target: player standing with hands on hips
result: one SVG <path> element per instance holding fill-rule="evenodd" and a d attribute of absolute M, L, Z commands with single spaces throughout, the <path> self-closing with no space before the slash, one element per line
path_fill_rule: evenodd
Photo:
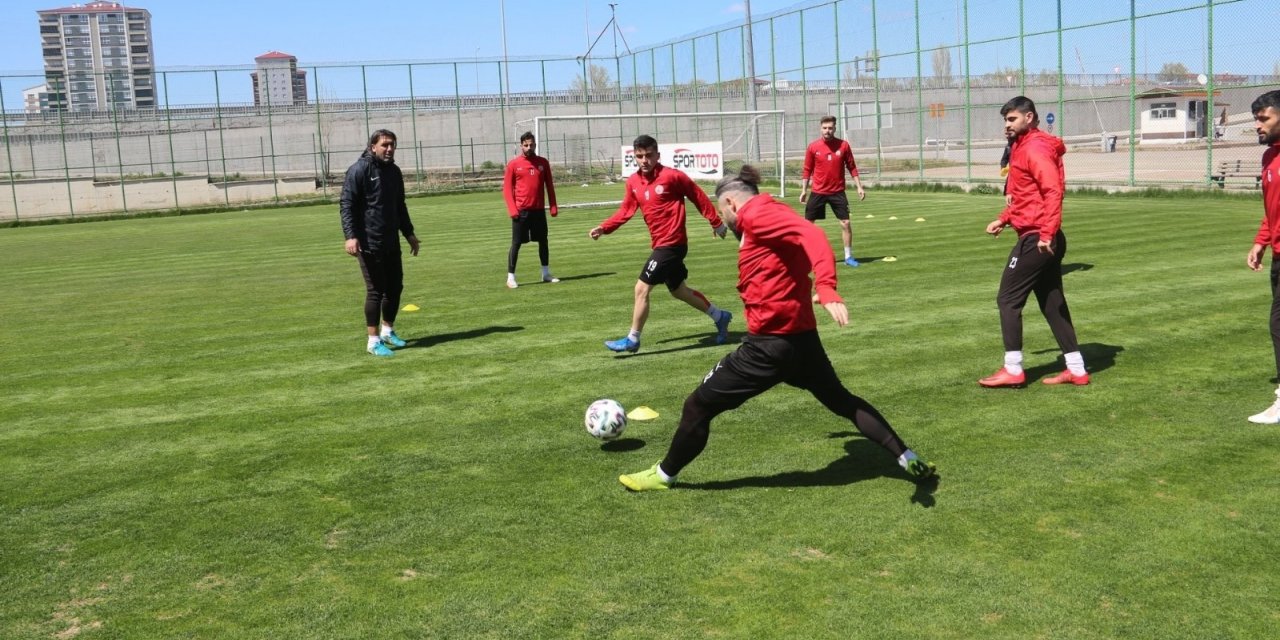
<path fill-rule="evenodd" d="M 393 356 L 390 347 L 403 347 L 407 344 L 395 333 L 394 326 L 403 287 L 403 272 L 398 234 L 404 234 L 412 255 L 416 257 L 420 248 L 407 208 L 402 172 L 394 162 L 396 135 L 389 130 L 379 129 L 371 134 L 368 146 L 361 156 L 347 171 L 340 199 L 340 216 L 345 239 L 345 252 L 357 258 L 366 286 L 364 312 L 367 328 L 367 351 L 376 356 Z"/>
<path fill-rule="evenodd" d="M 642 135 L 633 140 L 633 151 L 638 170 L 627 179 L 623 203 L 615 214 L 589 231 L 589 237 L 595 240 L 618 229 L 640 209 L 650 233 L 652 251 L 635 285 L 632 325 L 628 334 L 622 338 L 605 342 L 605 347 L 614 352 L 637 352 L 640 346 L 641 334 L 648 317 L 650 293 L 655 286 L 665 283 L 671 295 L 710 317 L 716 326 L 716 344 L 727 342 L 731 313 L 715 306 L 703 294 L 687 286 L 688 271 L 684 261 L 688 250 L 685 199 L 692 200 L 711 225 L 716 236 L 724 238 L 727 230 L 704 191 L 687 174 L 661 165 L 657 142 L 652 136 Z"/>
<path fill-rule="evenodd" d="M 825 219 L 828 203 L 840 225 L 846 266 L 855 267 L 861 265 L 852 254 L 852 237 L 844 176 L 846 170 L 851 174 L 860 200 L 865 200 L 866 194 L 861 182 L 852 150 L 847 141 L 835 137 L 836 117 L 827 115 L 820 120 L 821 137 L 810 143 L 805 152 L 799 200 L 805 207 L 805 219 L 812 221 Z"/>
<path fill-rule="evenodd" d="M 525 132 L 520 138 L 521 153 L 509 162 L 506 168 L 503 183 L 503 194 L 512 223 L 512 240 L 508 255 L 507 287 L 513 289 L 518 287 L 515 271 L 521 245 L 530 241 L 537 242 L 543 282 L 556 283 L 560 280 L 552 276 L 549 269 L 549 258 L 547 210 L 544 206 L 544 187 L 551 217 L 555 217 L 558 213 L 551 169 L 548 160 L 536 154 L 536 140 L 532 132 Z"/>
<path fill-rule="evenodd" d="M 811 295 L 815 288 L 818 301 L 840 327 L 848 324 L 848 310 L 836 290 L 837 283 L 834 258 L 824 233 L 811 222 L 800 220 L 788 206 L 759 191 L 760 173 L 748 164 L 736 175 L 728 175 L 717 184 L 716 195 L 721 214 L 740 241 L 738 289 L 743 302 L 749 332 L 738 349 L 723 358 L 686 399 L 678 427 L 664 459 L 647 470 L 620 476 L 618 481 L 633 491 L 670 489 L 679 473 L 702 452 L 708 441 L 711 420 L 782 382 L 808 391 L 830 411 L 852 422 L 862 434 L 894 455 L 907 474 L 918 479 L 933 477 L 936 469 L 909 449 L 874 406 L 849 392 L 841 383 L 820 341 Z"/>
<path fill-rule="evenodd" d="M 1275 258 L 1280 247 L 1280 184 L 1275 183 L 1280 176 L 1280 89 L 1260 95 L 1251 105 L 1259 144 L 1268 146 L 1262 156 L 1261 186 L 1264 208 L 1264 215 L 1253 245 L 1246 258 L 1247 267 L 1258 272 L 1263 268 L 1263 260 L 1268 246 L 1272 251 L 1272 261 L 1270 271 L 1270 282 L 1273 297 L 1270 318 L 1270 330 L 1276 364 L 1277 377 L 1280 378 L 1280 262 Z M 1280 424 L 1280 387 L 1276 391 L 1277 399 L 1269 408 L 1248 418 L 1250 422 L 1261 424 Z"/>
<path fill-rule="evenodd" d="M 1067 149 L 1062 140 L 1038 129 L 1039 117 L 1033 100 L 1018 95 L 1001 108 L 1006 137 L 1011 143 L 1007 182 L 1007 205 L 998 218 L 987 225 L 986 232 L 997 237 L 1006 226 L 1012 226 L 1018 237 L 1006 264 L 997 296 L 1005 354 L 1003 367 L 992 375 L 979 380 L 980 385 L 988 388 L 1024 386 L 1022 310 L 1032 291 L 1065 358 L 1066 370 L 1041 381 L 1045 384 L 1087 385 L 1090 381 L 1078 344 L 1064 292 L 1061 267 L 1067 248 L 1067 238 L 1061 229 L 1065 176 L 1062 159 Z"/>

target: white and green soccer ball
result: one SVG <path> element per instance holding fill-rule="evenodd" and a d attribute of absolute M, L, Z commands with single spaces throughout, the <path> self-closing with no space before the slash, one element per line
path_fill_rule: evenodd
<path fill-rule="evenodd" d="M 602 440 L 612 440 L 620 436 L 626 428 L 627 418 L 623 406 L 615 400 L 609 399 L 601 399 L 592 403 L 588 408 L 585 415 L 585 428 L 590 435 Z"/>

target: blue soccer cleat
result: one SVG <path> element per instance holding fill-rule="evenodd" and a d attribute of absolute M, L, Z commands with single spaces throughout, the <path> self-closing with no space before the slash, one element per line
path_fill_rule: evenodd
<path fill-rule="evenodd" d="M 604 345 L 610 350 L 614 352 L 629 352 L 634 353 L 638 351 L 640 347 L 639 341 L 633 341 L 628 337 L 624 337 L 619 339 L 610 341 L 605 341 Z"/>
<path fill-rule="evenodd" d="M 717 334 L 715 338 L 715 344 L 720 345 L 725 344 L 728 339 L 728 327 L 733 316 L 730 312 L 721 310 L 720 317 L 714 322 L 717 330 Z"/>
<path fill-rule="evenodd" d="M 844 262 L 847 266 L 852 267 L 857 267 L 861 265 L 853 256 L 846 258 Z"/>
<path fill-rule="evenodd" d="M 374 356 L 385 357 L 393 356 L 395 353 L 380 341 L 369 347 L 368 347 L 367 351 Z"/>
<path fill-rule="evenodd" d="M 393 330 L 380 337 L 381 342 L 392 347 L 399 348 L 405 347 L 408 344 L 402 339 Z"/>

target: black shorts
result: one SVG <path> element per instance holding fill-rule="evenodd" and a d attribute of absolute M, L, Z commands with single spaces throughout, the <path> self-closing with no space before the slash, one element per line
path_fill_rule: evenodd
<path fill-rule="evenodd" d="M 761 335 L 749 334 L 744 337 L 739 348 L 723 358 L 705 377 L 694 393 L 704 402 L 721 410 L 731 410 L 778 384 L 783 383 L 813 392 L 842 386 L 815 329 L 803 333 L 787 335 Z"/>
<path fill-rule="evenodd" d="M 512 219 L 512 244 L 522 244 L 530 242 L 546 242 L 548 238 L 548 229 L 546 213 L 544 209 L 524 209 L 519 211 L 517 217 Z"/>
<path fill-rule="evenodd" d="M 826 218 L 826 205 L 829 204 L 835 217 L 840 220 L 849 220 L 849 208 L 848 201 L 845 191 L 827 194 L 810 193 L 806 203 L 805 212 L 805 219 L 812 221 Z"/>
<path fill-rule="evenodd" d="M 688 276 L 688 271 L 683 259 L 687 256 L 688 246 L 682 245 L 678 246 L 660 247 L 653 250 L 639 276 L 639 280 L 650 285 L 665 283 L 669 291 L 674 291 L 684 283 Z"/>

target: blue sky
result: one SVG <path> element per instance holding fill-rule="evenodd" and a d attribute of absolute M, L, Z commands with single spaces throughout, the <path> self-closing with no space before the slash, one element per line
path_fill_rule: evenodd
<path fill-rule="evenodd" d="M 497 90 L 497 61 L 503 57 L 501 0 L 432 0 L 384 2 L 374 5 L 324 0 L 285 3 L 262 0 L 140 0 L 123 4 L 151 10 L 156 60 L 160 70 L 251 67 L 254 57 L 272 49 L 294 54 L 302 66 L 387 61 L 483 61 L 461 67 L 459 84 L 485 93 Z M 545 82 L 551 89 L 564 89 L 575 68 L 572 61 L 610 21 L 608 0 L 505 0 L 506 50 L 511 59 L 562 57 Z M 1065 25 L 1063 67 L 1067 73 L 1129 71 L 1128 3 L 1112 0 L 1062 0 Z M 614 0 L 623 37 L 634 51 L 691 35 L 742 23 L 742 0 Z M 42 82 L 37 10 L 71 5 L 70 1 L 3 0 L 0 4 L 0 73 L 6 109 L 20 108 L 20 89 Z M 1266 30 L 1255 27 L 1258 11 L 1275 16 L 1271 0 L 1219 0 L 1215 12 L 1215 71 L 1269 75 L 1277 56 L 1255 54 L 1272 48 Z M 1164 62 L 1180 62 L 1197 72 L 1204 66 L 1206 12 L 1201 10 L 1155 16 L 1139 21 L 1136 71 L 1156 73 Z M 882 75 L 907 76 L 915 74 L 915 20 L 908 0 L 878 0 Z M 1057 34 L 1028 37 L 1021 48 L 1015 39 L 975 45 L 968 54 L 975 74 L 1024 62 L 1029 72 L 1057 67 Z M 996 39 L 1018 33 L 1018 0 L 968 0 L 970 41 Z M 783 69 L 804 55 L 809 66 L 833 59 L 834 39 L 824 30 L 822 9 L 806 13 L 804 46 L 793 37 L 778 38 L 776 60 Z M 930 47 L 958 42 L 962 30 L 960 0 L 921 0 L 921 45 Z M 842 60 L 862 53 L 870 45 L 869 0 L 850 0 L 841 5 L 839 47 Z M 208 100 L 209 75 L 173 73 L 174 104 Z M 1048 2 L 1025 0 L 1024 27 L 1029 34 L 1054 28 L 1057 16 Z M 341 98 L 359 98 L 359 68 L 349 72 L 322 70 L 323 78 Z M 401 86 L 404 72 L 389 68 L 370 72 L 371 96 L 384 86 L 391 95 L 407 95 Z M 221 90 L 230 102 L 249 99 L 247 74 L 228 70 Z M 752 0 L 752 12 L 757 18 L 816 3 L 793 0 Z M 1139 15 L 1204 4 L 1203 0 L 1135 0 Z M 538 66 L 534 63 L 512 68 L 512 91 L 531 90 L 513 82 L 540 83 Z M 706 53 L 711 40 L 698 41 L 696 72 L 703 79 L 716 72 L 717 60 Z M 422 85 L 452 83 L 452 70 L 441 67 L 414 79 Z M 642 81 L 652 76 L 662 85 L 671 65 L 659 57 L 654 70 L 636 69 Z M 612 33 L 605 33 L 595 53 L 612 54 Z M 757 29 L 757 60 L 768 45 L 767 34 Z M 953 48 L 952 70 L 958 74 L 963 67 L 960 48 Z M 778 19 L 781 32 L 796 21 L 796 13 Z M 1115 19 L 1121 23 L 1083 29 L 1070 28 Z M 924 75 L 933 74 L 928 53 L 923 62 Z M 742 71 L 724 68 L 726 78 Z"/>

